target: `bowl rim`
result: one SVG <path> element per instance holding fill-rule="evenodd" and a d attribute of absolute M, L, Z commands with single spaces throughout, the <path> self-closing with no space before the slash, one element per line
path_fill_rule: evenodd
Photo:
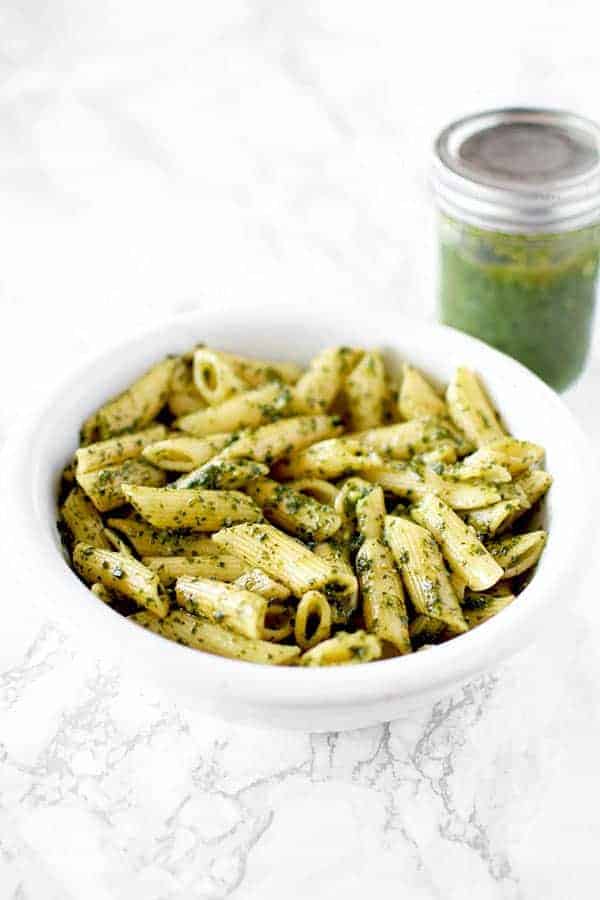
<path fill-rule="evenodd" d="M 52 388 L 9 436 L 2 452 L 2 477 L 5 521 L 10 522 L 9 537 L 17 552 L 33 554 L 50 594 L 65 597 L 74 618 L 85 618 L 112 636 L 117 647 L 127 643 L 154 660 L 158 669 L 168 666 L 186 669 L 194 677 L 231 689 L 239 696 L 252 697 L 264 703 L 327 707 L 333 702 L 348 704 L 367 703 L 393 696 L 419 694 L 478 672 L 512 652 L 522 642 L 516 639 L 520 626 L 524 637 L 530 630 L 526 626 L 546 602 L 544 593 L 550 585 L 556 592 L 587 543 L 587 529 L 583 524 L 591 516 L 592 498 L 585 490 L 574 491 L 579 527 L 563 530 L 564 551 L 546 560 L 546 553 L 535 576 L 519 597 L 528 601 L 513 603 L 492 620 L 431 650 L 378 661 L 376 665 L 317 667 L 274 667 L 214 656 L 173 643 L 125 619 L 97 600 L 67 564 L 43 512 L 38 472 L 44 461 L 36 457 L 36 434 L 64 401 L 70 386 L 91 378 L 93 373 L 125 357 L 128 348 L 151 339 L 168 340 L 170 332 L 187 326 L 201 330 L 206 319 L 233 315 L 254 321 L 262 314 L 259 307 L 234 309 L 198 311 L 167 317 L 142 330 L 132 330 L 108 348 L 92 352 Z M 568 427 L 572 452 L 581 458 L 580 472 L 595 468 L 594 454 L 577 420 L 556 393 L 520 363 L 466 334 L 437 323 L 410 318 L 389 310 L 382 312 L 393 320 L 396 326 L 417 335 L 437 332 L 453 342 L 464 344 L 466 361 L 470 347 L 487 357 L 500 369 L 530 382 L 533 391 L 548 404 L 548 414 L 556 416 L 563 427 Z M 579 488 L 590 483 L 581 475 Z M 332 309 L 318 315 L 337 315 Z M 270 318 L 277 313 L 269 307 Z"/>

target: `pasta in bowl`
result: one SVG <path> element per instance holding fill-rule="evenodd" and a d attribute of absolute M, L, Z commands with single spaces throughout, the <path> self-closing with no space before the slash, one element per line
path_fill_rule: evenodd
<path fill-rule="evenodd" d="M 444 393 L 436 389 L 422 372 L 405 362 L 396 382 L 380 351 L 340 345 L 322 349 L 306 367 L 240 356 L 203 346 L 160 361 L 86 419 L 81 428 L 82 445 L 64 472 L 59 520 L 74 569 L 100 600 L 152 632 L 194 649 L 247 662 L 276 665 L 322 666 L 360 664 L 429 649 L 481 625 L 516 599 L 544 549 L 547 532 L 530 524 L 551 482 L 541 445 L 509 436 L 478 375 L 466 366 L 457 367 Z"/>
<path fill-rule="evenodd" d="M 365 322 L 359 314 L 322 314 L 314 324 L 281 315 L 241 311 L 180 317 L 120 345 L 82 367 L 24 423 L 7 448 L 2 473 L 6 515 L 10 516 L 15 589 L 30 590 L 32 566 L 45 588 L 39 597 L 94 652 L 161 686 L 173 699 L 231 717 L 315 730 L 363 726 L 395 716 L 505 658 L 539 633 L 555 602 L 571 587 L 585 548 L 592 454 L 564 403 L 524 367 L 470 338 L 449 329 L 388 315 Z M 66 569 L 55 524 L 58 497 L 62 536 L 78 577 Z M 71 454 L 76 454 L 62 481 L 60 473 Z M 206 346 L 189 349 L 195 339 Z"/>

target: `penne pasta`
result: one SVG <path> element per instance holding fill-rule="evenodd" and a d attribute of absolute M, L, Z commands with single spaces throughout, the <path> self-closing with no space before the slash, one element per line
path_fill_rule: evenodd
<path fill-rule="evenodd" d="M 383 543 L 381 539 L 368 537 L 361 546 L 356 557 L 356 568 L 363 600 L 363 612 L 367 629 L 382 640 L 392 644 L 401 655 L 411 652 L 407 612 L 402 582 L 390 551 Z"/>
<path fill-rule="evenodd" d="M 382 537 L 386 510 L 383 489 L 379 486 L 374 486 L 362 497 L 359 498 L 356 504 L 356 513 L 358 530 L 363 539 L 371 539 L 380 540 Z"/>
<path fill-rule="evenodd" d="M 157 529 L 135 516 L 126 518 L 108 518 L 107 525 L 125 535 L 134 548 L 136 553 L 141 556 L 184 556 L 190 558 L 194 558 L 207 552 L 214 551 L 214 546 L 209 538 L 196 533 L 187 533 L 173 529 Z"/>
<path fill-rule="evenodd" d="M 258 522 L 262 517 L 261 511 L 249 497 L 237 491 L 215 491 L 196 489 L 184 490 L 173 490 L 169 488 L 153 488 L 129 485 L 122 485 L 123 494 L 142 518 L 157 528 L 179 529 L 183 528 L 203 532 L 216 531 L 226 526 L 242 522 Z"/>
<path fill-rule="evenodd" d="M 459 455 L 463 455 L 473 447 L 449 421 L 433 418 L 428 419 L 418 419 L 368 430 L 355 436 L 364 447 L 379 454 L 383 457 L 398 460 L 406 460 L 414 455 L 431 452 L 441 444 L 454 444 Z"/>
<path fill-rule="evenodd" d="M 487 593 L 479 592 L 481 593 L 468 592 L 463 603 L 463 609 L 464 615 L 470 629 L 479 625 L 493 617 L 513 602 L 515 598 L 510 589 L 502 587 L 502 589 L 495 589 Z"/>
<path fill-rule="evenodd" d="M 308 650 L 330 637 L 332 618 L 331 608 L 324 594 L 319 591 L 313 590 L 306 593 L 302 598 L 297 608 L 294 629 L 295 642 L 302 650 Z"/>
<path fill-rule="evenodd" d="M 175 364 L 175 359 L 166 359 L 154 366 L 122 393 L 103 406 L 89 418 L 83 427 L 86 438 L 86 443 L 105 440 L 128 431 L 139 430 L 150 424 L 167 402 L 171 378 Z"/>
<path fill-rule="evenodd" d="M 342 430 L 342 421 L 338 416 L 322 415 L 313 416 L 297 416 L 280 420 L 253 430 L 242 431 L 220 454 L 220 458 L 225 459 L 247 458 L 270 465 L 279 459 L 290 455 L 320 441 L 337 436 Z"/>
<path fill-rule="evenodd" d="M 259 568 L 254 568 L 244 572 L 240 576 L 235 579 L 236 586 L 240 588 L 258 593 L 265 597 L 270 601 L 280 601 L 287 600 L 290 596 L 290 592 L 289 588 L 273 579 Z"/>
<path fill-rule="evenodd" d="M 323 413 L 328 411 L 332 406 L 343 385 L 344 379 L 359 359 L 360 352 L 354 349 L 346 347 L 333 347 L 325 350 L 313 359 L 308 369 L 297 382 L 294 389 L 294 408 L 301 413 Z"/>
<path fill-rule="evenodd" d="M 351 431 L 361 431 L 382 425 L 387 388 L 384 362 L 380 352 L 366 352 L 360 361 L 345 379 L 344 388 Z"/>
<path fill-rule="evenodd" d="M 204 348 L 200 348 L 195 351 L 192 365 L 193 379 L 196 389 L 207 405 L 212 406 L 219 405 L 232 396 L 249 390 L 249 386 L 237 373 L 224 354 Z"/>
<path fill-rule="evenodd" d="M 192 367 L 189 361 L 180 357 L 175 362 L 170 380 L 167 404 L 170 412 L 175 418 L 182 417 L 205 407 L 205 402 L 197 391 L 192 375 Z"/>
<path fill-rule="evenodd" d="M 212 459 L 231 442 L 235 440 L 235 436 L 229 433 L 211 435 L 206 438 L 196 438 L 186 435 L 174 435 L 145 447 L 142 453 L 143 457 L 157 467 L 170 471 L 179 472 L 190 472 Z"/>
<path fill-rule="evenodd" d="M 250 460 L 241 459 L 233 460 L 215 459 L 188 473 L 183 475 L 173 483 L 173 487 L 180 489 L 186 489 L 200 487 L 213 490 L 222 489 L 226 490 L 241 489 L 262 476 L 268 474 L 269 470 L 266 465 Z"/>
<path fill-rule="evenodd" d="M 476 374 L 466 367 L 458 367 L 447 389 L 446 399 L 451 418 L 454 422 L 478 448 L 496 439 L 505 437 L 505 433 L 498 420 L 497 415 Z"/>
<path fill-rule="evenodd" d="M 504 538 L 489 542 L 487 546 L 488 551 L 504 571 L 504 578 L 510 578 L 521 574 L 537 563 L 546 544 L 547 536 L 546 531 L 541 530 L 528 533 L 508 536 Z"/>
<path fill-rule="evenodd" d="M 110 543 L 105 533 L 102 520 L 96 508 L 79 486 L 75 486 L 70 491 L 60 510 L 60 515 L 67 527 L 75 543 L 82 542 L 101 549 L 110 549 Z"/>
<path fill-rule="evenodd" d="M 479 540 L 472 528 L 465 524 L 452 509 L 438 497 L 428 494 L 411 509 L 412 518 L 434 536 L 451 568 L 462 576 L 468 587 L 474 590 L 484 590 L 493 586 L 504 576 L 502 568 Z"/>
<path fill-rule="evenodd" d="M 240 559 L 232 554 L 220 550 L 211 542 L 210 551 L 205 551 L 202 555 L 192 558 L 181 556 L 166 557 L 156 556 L 142 556 L 142 563 L 149 569 L 157 574 L 161 583 L 166 587 L 170 587 L 181 577 L 211 579 L 226 582 L 238 582 L 238 587 L 246 587 L 240 582 L 247 570 L 245 563 Z"/>
<path fill-rule="evenodd" d="M 124 435 L 88 445 L 77 450 L 75 455 L 77 476 L 109 467 L 139 457 L 147 446 L 163 438 L 168 430 L 162 425 L 156 425 L 142 431 Z"/>
<path fill-rule="evenodd" d="M 122 463 L 108 466 L 101 469 L 77 475 L 77 482 L 99 511 L 106 512 L 121 506 L 127 502 L 123 489 L 129 485 L 137 485 L 157 488 L 165 484 L 166 480 L 165 473 L 143 460 L 135 459 L 129 459 Z"/>
<path fill-rule="evenodd" d="M 213 541 L 221 547 L 241 557 L 250 567 L 259 567 L 274 579 L 288 587 L 293 594 L 300 596 L 312 589 L 322 589 L 330 601 L 332 597 L 343 599 L 353 585 L 349 585 L 337 566 L 323 560 L 304 545 L 270 525 L 240 525 L 218 531 L 213 537 Z"/>
<path fill-rule="evenodd" d="M 335 438 L 317 443 L 292 455 L 276 464 L 273 471 L 276 478 L 284 480 L 296 479 L 302 477 L 315 477 L 325 479 L 333 479 L 359 472 L 382 463 L 380 457 L 375 453 L 365 449 L 358 439 L 348 438 Z"/>
<path fill-rule="evenodd" d="M 110 610 L 170 640 L 227 658 L 277 665 L 335 665 L 389 658 L 431 648 L 468 630 L 497 613 L 525 588 L 546 543 L 545 530 L 513 534 L 514 523 L 523 515 L 522 531 L 536 527 L 538 503 L 550 486 L 541 445 L 508 436 L 477 374 L 459 367 L 443 396 L 421 371 L 405 363 L 400 386 L 379 351 L 336 346 L 321 351 L 304 371 L 297 364 L 246 357 L 197 344 L 188 351 L 158 363 L 87 419 L 81 430 L 81 446 L 64 469 L 59 494 L 59 532 L 75 571 Z"/>
<path fill-rule="evenodd" d="M 322 504 L 327 505 L 334 506 L 339 492 L 336 486 L 322 479 L 312 478 L 304 478 L 289 482 L 289 487 L 295 490 L 308 495 Z"/>
<path fill-rule="evenodd" d="M 279 665 L 293 665 L 299 660 L 300 652 L 298 647 L 275 644 L 267 641 L 250 639 L 192 615 L 182 610 L 175 610 L 162 621 L 145 613 L 139 613 L 130 617 L 130 620 L 162 636 L 191 648 L 227 658 L 262 664 Z"/>
<path fill-rule="evenodd" d="M 386 516 L 384 538 L 400 571 L 408 595 L 416 612 L 427 615 L 444 623 L 452 634 L 459 634 L 465 632 L 467 628 L 459 603 L 454 592 L 437 543 L 427 530 L 405 519 L 393 516 Z"/>
<path fill-rule="evenodd" d="M 320 504 L 312 498 L 274 480 L 267 478 L 260 478 L 247 485 L 246 491 L 262 510 L 268 520 L 283 530 L 298 537 L 314 541 L 323 541 L 335 534 L 341 526 L 341 520 L 331 507 Z"/>
<path fill-rule="evenodd" d="M 288 414 L 292 398 L 291 389 L 275 382 L 258 389 L 235 395 L 217 406 L 210 407 L 180 418 L 176 423 L 177 427 L 186 432 L 198 437 L 235 431 L 242 428 L 254 428 L 277 420 Z"/>
<path fill-rule="evenodd" d="M 485 471 L 486 467 L 501 467 L 508 471 L 511 476 L 519 475 L 543 463 L 544 457 L 544 449 L 538 445 L 530 442 L 517 440 L 511 437 L 502 437 L 491 441 L 463 460 L 464 470 L 470 470 L 480 468 Z"/>
<path fill-rule="evenodd" d="M 333 637 L 318 644 L 303 654 L 300 660 L 300 666 L 322 666 L 355 664 L 369 662 L 381 657 L 382 650 L 380 642 L 377 637 L 360 630 L 353 633 L 339 632 Z"/>
<path fill-rule="evenodd" d="M 431 417 L 448 417 L 448 410 L 446 404 L 424 377 L 418 370 L 405 363 L 403 367 L 403 376 L 398 398 L 398 409 L 402 417 L 407 420 Z"/>
<path fill-rule="evenodd" d="M 193 577 L 179 577 L 175 586 L 175 597 L 178 605 L 193 614 L 251 639 L 262 639 L 268 602 L 264 596 L 223 582 Z"/>
<path fill-rule="evenodd" d="M 89 584 L 100 583 L 109 591 L 128 598 L 148 610 L 155 616 L 161 618 L 167 615 L 169 608 L 169 602 L 156 574 L 148 569 L 140 562 L 125 555 L 102 549 L 81 542 L 76 544 L 73 553 L 73 563 L 76 570 L 85 582 Z"/>
<path fill-rule="evenodd" d="M 278 642 L 284 640 L 293 634 L 294 628 L 292 613 L 290 607 L 278 601 L 274 600 L 269 602 L 265 619 L 265 623 L 263 631 L 263 640 L 267 641 Z"/>

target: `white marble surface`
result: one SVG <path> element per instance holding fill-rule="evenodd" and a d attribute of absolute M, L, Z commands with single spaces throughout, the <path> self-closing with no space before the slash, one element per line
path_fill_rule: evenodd
<path fill-rule="evenodd" d="M 511 103 L 546 103 L 597 116 L 600 61 L 590 3 L 507 2 L 498 8 L 476 3 L 296 2 L 292 0 L 207 3 L 57 0 L 6 1 L 0 10 L 0 304 L 2 313 L 0 435 L 6 437 L 17 416 L 90 349 L 153 318 L 207 304 L 255 303 L 397 305 L 418 315 L 433 315 L 434 241 L 426 185 L 427 149 L 435 128 L 472 108 Z M 587 571 L 530 650 L 413 719 L 359 732 L 316 736 L 254 731 L 173 709 L 158 693 L 83 652 L 56 615 L 48 618 L 33 593 L 14 602 L 4 567 L 4 605 L 0 635 L 0 896 L 18 900 L 189 900 L 360 897 L 366 893 L 420 900 L 591 900 L 598 896 L 600 824 L 600 668 L 597 578 Z M 600 446 L 598 361 L 569 399 Z"/>

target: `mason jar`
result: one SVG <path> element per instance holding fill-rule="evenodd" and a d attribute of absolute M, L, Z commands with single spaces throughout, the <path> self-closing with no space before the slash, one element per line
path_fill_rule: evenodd
<path fill-rule="evenodd" d="M 600 128 L 595 123 L 569 113 L 529 109 L 508 109 L 473 115 L 449 125 L 439 136 L 435 144 L 433 184 L 439 211 L 439 312 L 443 322 L 475 336 L 524 363 L 555 389 L 564 391 L 582 371 L 589 348 L 598 281 L 600 249 Z"/>

